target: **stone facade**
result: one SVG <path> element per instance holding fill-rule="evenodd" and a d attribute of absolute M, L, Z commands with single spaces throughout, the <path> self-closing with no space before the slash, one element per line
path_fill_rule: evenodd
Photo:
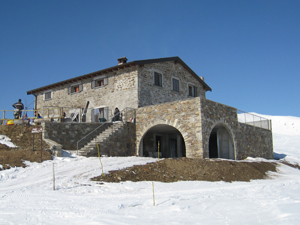
<path fill-rule="evenodd" d="M 204 87 L 182 64 L 171 61 L 147 64 L 140 66 L 133 66 L 111 71 L 95 73 L 93 76 L 87 76 L 83 79 L 76 80 L 72 82 L 66 81 L 45 90 L 43 88 L 35 93 L 36 97 L 36 107 L 42 117 L 47 117 L 47 109 L 54 107 L 60 107 L 69 115 L 77 109 L 77 113 L 84 108 L 89 100 L 89 109 L 87 113 L 87 122 L 91 122 L 92 113 L 91 109 L 96 109 L 105 108 L 109 109 L 109 119 L 112 115 L 116 106 L 121 110 L 125 109 L 126 107 L 135 108 L 167 102 L 186 99 L 190 97 L 188 87 L 189 85 L 197 89 L 197 95 L 205 99 L 205 92 Z M 154 71 L 159 72 L 162 76 L 162 86 L 154 85 Z M 173 77 L 179 81 L 179 91 L 173 91 L 172 81 Z M 103 86 L 98 87 L 94 87 L 92 83 L 100 79 L 105 79 Z M 69 89 L 78 85 L 80 87 L 78 92 L 70 93 Z M 62 112 L 52 110 L 51 115 L 56 117 L 61 116 Z M 45 100 L 45 94 L 51 92 L 51 97 Z"/>
<path fill-rule="evenodd" d="M 191 75 L 181 64 L 173 62 L 166 62 L 160 63 L 148 64 L 142 67 L 139 67 L 139 79 L 138 77 L 139 85 L 138 95 L 139 97 L 139 107 L 158 104 L 168 102 L 179 100 L 183 100 L 189 98 L 188 93 L 188 85 L 191 85 L 197 88 L 197 96 L 200 96 L 201 98 L 205 98 L 205 91 L 203 87 L 196 78 Z M 154 72 L 162 73 L 162 87 L 154 85 Z M 173 78 L 179 80 L 179 92 L 173 91 L 172 80 Z"/>
<path fill-rule="evenodd" d="M 256 157 L 273 158 L 272 131 L 267 129 L 256 127 L 238 122 L 237 113 L 237 109 L 232 107 L 198 97 L 189 99 L 144 107 L 137 109 L 136 116 L 137 121 L 136 130 L 136 151 L 138 155 L 144 155 L 143 151 L 146 147 L 150 148 L 154 146 L 150 144 L 154 142 L 153 136 L 150 129 L 158 125 L 172 126 L 182 135 L 185 145 L 186 157 L 191 158 L 209 158 L 211 149 L 209 145 L 212 132 L 216 131 L 218 133 L 219 157 L 224 158 L 239 159 L 243 159 L 249 156 Z M 159 128 L 163 131 L 165 127 L 161 126 Z M 219 149 L 225 149 L 223 152 Z"/>
<path fill-rule="evenodd" d="M 142 155 L 142 148 L 141 143 L 142 139 L 148 130 L 157 125 L 165 125 L 173 127 L 177 129 L 181 134 L 184 140 L 186 151 L 186 157 L 192 158 L 195 157 L 202 157 L 203 153 L 201 128 L 201 123 L 200 116 L 201 118 L 200 104 L 199 97 L 180 101 L 176 101 L 162 104 L 148 106 L 137 109 L 136 114 L 136 151 L 137 155 Z"/>
<path fill-rule="evenodd" d="M 115 107 L 122 109 L 127 107 L 136 108 L 138 107 L 137 82 L 137 72 L 136 68 L 129 68 L 114 72 L 110 72 L 104 75 L 95 76 L 94 78 L 85 79 L 80 82 L 74 82 L 77 84 L 82 85 L 82 91 L 73 93 L 68 92 L 69 88 L 74 85 L 74 83 L 67 84 L 42 92 L 38 93 L 36 103 L 37 111 L 42 112 L 43 107 L 64 107 L 66 111 L 69 108 L 74 109 L 78 108 L 81 109 L 86 106 L 87 101 L 89 101 L 89 109 L 104 108 L 110 108 L 110 114 L 112 114 Z M 100 87 L 92 88 L 92 82 L 98 78 L 106 78 L 108 83 Z M 45 93 L 49 92 L 51 90 L 51 99 L 45 100 Z M 43 118 L 45 117 L 46 112 L 44 108 Z M 90 119 L 86 121 L 92 121 Z M 90 109 L 88 112 L 91 113 Z M 91 116 L 86 117 L 91 118 Z"/>
<path fill-rule="evenodd" d="M 82 115 L 82 110 L 89 101 L 86 123 L 54 123 L 44 122 L 45 137 L 62 145 L 63 149 L 77 149 L 77 141 L 100 125 L 95 117 L 99 110 L 106 109 L 107 119 L 111 118 L 115 107 L 125 113 L 128 108 L 132 108 L 136 112 L 135 116 L 130 115 L 124 122 L 124 127 L 113 135 L 100 145 L 102 154 L 111 156 L 120 155 L 159 156 L 159 150 L 163 157 L 211 158 L 215 157 L 235 159 L 241 159 L 249 156 L 271 158 L 273 153 L 272 140 L 272 131 L 238 122 L 237 109 L 215 102 L 206 99 L 206 91 L 211 90 L 209 86 L 201 79 L 178 57 L 136 61 L 127 63 L 50 85 L 27 92 L 36 96 L 36 108 L 43 117 L 50 118 L 47 108 L 52 107 L 60 107 L 60 112 L 53 110 L 52 115 L 61 116 L 63 111 L 67 110 L 69 115 L 73 111 Z M 88 155 L 97 155 L 97 150 L 93 149 Z"/>

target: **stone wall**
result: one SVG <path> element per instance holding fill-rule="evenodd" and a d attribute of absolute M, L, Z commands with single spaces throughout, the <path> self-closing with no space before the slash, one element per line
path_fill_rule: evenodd
<path fill-rule="evenodd" d="M 124 123 L 123 127 L 106 139 L 104 143 L 99 144 L 100 151 L 100 155 L 113 156 L 132 156 L 136 155 L 135 152 L 136 130 L 135 125 L 134 123 L 126 122 L 128 123 Z M 95 148 L 94 150 L 89 153 L 88 152 L 88 156 L 98 156 L 98 149 Z"/>
<path fill-rule="evenodd" d="M 237 109 L 226 105 L 222 104 L 206 99 L 201 99 L 201 115 L 202 129 L 203 147 L 204 151 L 203 155 L 204 159 L 209 157 L 209 141 L 210 135 L 213 129 L 217 125 L 222 124 L 228 131 L 232 136 L 233 141 L 235 146 L 237 145 L 236 140 L 237 140 L 236 136 L 239 126 L 237 119 Z"/>
<path fill-rule="evenodd" d="M 138 77 L 139 87 L 138 91 L 139 93 L 139 107 L 158 104 L 168 102 L 193 98 L 188 96 L 188 86 L 189 84 L 197 87 L 197 92 L 199 97 L 205 98 L 205 92 L 203 87 L 196 78 L 191 75 L 180 63 L 170 62 L 166 62 L 160 63 L 147 64 L 142 67 L 139 67 Z M 154 72 L 162 73 L 162 87 L 154 85 Z M 175 78 L 179 80 L 179 92 L 173 91 L 172 78 Z"/>
<path fill-rule="evenodd" d="M 68 84 L 52 89 L 52 98 L 48 100 L 44 100 L 44 92 L 37 95 L 37 109 L 41 111 L 44 106 L 52 106 L 78 108 L 84 108 L 88 100 L 90 103 L 88 107 L 92 109 L 97 108 L 103 108 L 108 107 L 112 113 L 117 106 L 121 110 L 127 107 L 136 108 L 138 107 L 138 100 L 137 91 L 138 87 L 137 82 L 137 72 L 136 67 L 130 67 L 117 71 L 113 72 L 109 72 L 104 75 L 98 76 L 107 78 L 107 85 L 102 86 L 100 87 L 92 88 L 92 83 L 95 78 L 91 78 L 83 80 L 78 84 L 82 84 L 83 88 L 81 92 L 68 94 L 68 88 L 76 83 Z M 48 92 L 49 90 L 45 91 Z"/>
<path fill-rule="evenodd" d="M 62 145 L 62 149 L 67 150 L 77 150 L 77 142 L 82 138 L 100 126 L 100 124 L 92 123 L 52 123 L 48 122 L 42 124 L 44 131 L 44 139 L 49 139 L 58 143 Z M 100 150 L 101 155 L 114 156 L 131 156 L 135 155 L 135 123 L 125 123 L 124 126 L 105 140 L 105 143 L 100 144 Z M 106 124 L 96 131 L 97 132 L 89 137 L 89 141 L 96 136 L 96 133 L 98 134 L 105 130 L 110 124 Z M 91 156 L 97 156 L 98 154 L 97 148 L 88 155 Z M 83 147 L 84 142 L 80 142 L 79 148 Z"/>
<path fill-rule="evenodd" d="M 95 129 L 100 126 L 100 124 L 94 123 L 55 123 L 47 122 L 42 124 L 44 132 L 44 138 L 52 140 L 62 145 L 62 149 L 67 150 L 76 150 L 77 148 L 77 141 L 78 141 L 85 136 Z"/>
<path fill-rule="evenodd" d="M 237 159 L 243 159 L 249 157 L 260 157 L 268 159 L 274 159 L 273 152 L 272 130 L 269 130 L 241 123 L 239 123 L 239 131 L 237 137 L 237 143 L 238 155 Z"/>
<path fill-rule="evenodd" d="M 215 126 L 221 125 L 226 129 L 231 137 L 233 143 L 234 153 L 234 159 L 243 159 L 249 156 L 254 157 L 261 157 L 269 159 L 273 157 L 273 152 L 272 131 L 270 130 L 257 127 L 238 122 L 237 115 L 237 109 L 235 108 L 205 99 L 201 99 L 201 118 L 202 122 L 204 158 L 209 158 L 209 138 L 212 131 Z"/>
<path fill-rule="evenodd" d="M 202 158 L 203 156 L 202 144 L 201 123 L 200 98 L 199 97 L 195 98 L 191 98 L 186 100 L 170 102 L 162 104 L 148 106 L 142 107 L 137 109 L 136 114 L 136 151 L 137 155 L 140 155 L 140 144 L 143 137 L 147 132 L 148 130 L 156 125 L 168 125 L 173 127 L 177 129 L 181 134 L 184 140 L 186 148 L 186 157 L 191 158 Z"/>

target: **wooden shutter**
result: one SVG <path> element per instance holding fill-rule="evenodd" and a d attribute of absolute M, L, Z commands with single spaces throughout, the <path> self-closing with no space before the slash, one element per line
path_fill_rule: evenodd
<path fill-rule="evenodd" d="M 79 86 L 79 91 L 80 93 L 83 89 L 83 85 L 81 83 Z"/>
<path fill-rule="evenodd" d="M 104 110 L 104 117 L 107 121 L 108 119 L 109 110 L 108 107 L 105 107 Z"/>
<path fill-rule="evenodd" d="M 108 77 L 104 78 L 104 86 L 107 85 L 108 85 L 108 78 L 106 78 Z"/>
<path fill-rule="evenodd" d="M 71 85 L 68 89 L 68 94 L 71 94 L 72 92 L 72 87 Z"/>
<path fill-rule="evenodd" d="M 197 87 L 194 86 L 194 97 L 197 97 Z"/>
<path fill-rule="evenodd" d="M 92 89 L 95 88 L 96 80 L 93 80 L 91 83 L 91 87 Z"/>

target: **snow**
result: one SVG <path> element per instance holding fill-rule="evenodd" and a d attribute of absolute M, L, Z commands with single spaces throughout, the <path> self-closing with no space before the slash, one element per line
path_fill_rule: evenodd
<path fill-rule="evenodd" d="M 300 170 L 283 165 L 278 168 L 278 173 L 270 173 L 271 179 L 263 180 L 254 180 L 250 182 L 210 182 L 196 181 L 169 183 L 154 182 L 155 204 L 154 207 L 152 182 L 99 183 L 90 181 L 92 177 L 101 175 L 102 170 L 99 158 L 88 158 L 72 155 L 66 151 L 64 157 L 58 157 L 51 161 L 46 161 L 42 163 L 28 163 L 28 168 L 16 168 L 0 171 L 0 224 L 119 224 L 240 224 L 299 224 L 300 206 Z M 273 123 L 274 157 L 300 164 L 300 117 L 266 116 L 261 116 L 272 119 Z M 156 161 L 156 159 L 140 157 L 102 157 L 104 173 L 130 166 Z M 55 190 L 53 190 L 53 164 L 55 173 Z M 247 160 L 261 160 L 251 158 Z"/>
<path fill-rule="evenodd" d="M 4 135 L 0 135 L 0 144 L 7 145 L 9 147 L 18 147 L 14 145 L 11 141 L 11 139 Z"/>

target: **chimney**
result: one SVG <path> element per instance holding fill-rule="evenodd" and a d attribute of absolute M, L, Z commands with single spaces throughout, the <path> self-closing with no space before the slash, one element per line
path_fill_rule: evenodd
<path fill-rule="evenodd" d="M 121 57 L 123 58 L 119 58 L 118 61 L 118 65 L 121 65 L 127 63 L 127 60 L 129 60 L 125 57 Z"/>

